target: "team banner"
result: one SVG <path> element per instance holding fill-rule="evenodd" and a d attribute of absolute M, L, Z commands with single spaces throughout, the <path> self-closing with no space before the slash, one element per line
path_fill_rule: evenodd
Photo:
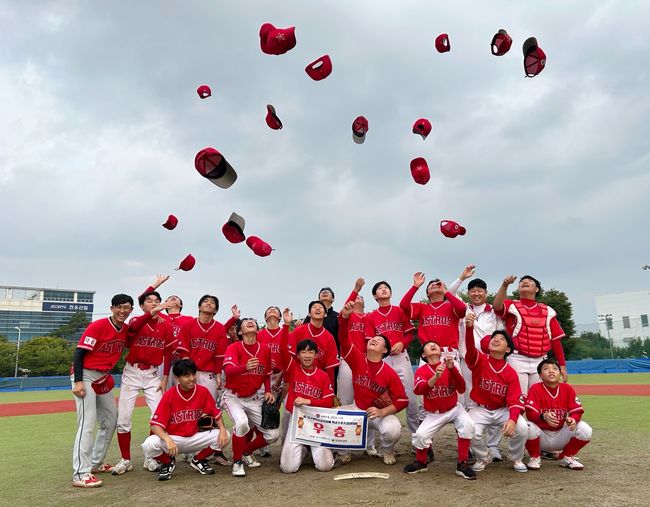
<path fill-rule="evenodd" d="M 313 446 L 321 446 L 330 448 L 355 450 L 366 448 L 368 418 L 365 411 L 336 408 L 331 409 L 305 406 L 294 406 L 289 431 L 290 442 Z"/>

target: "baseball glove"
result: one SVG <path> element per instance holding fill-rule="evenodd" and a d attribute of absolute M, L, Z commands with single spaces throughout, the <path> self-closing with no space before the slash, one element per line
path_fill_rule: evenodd
<path fill-rule="evenodd" d="M 213 416 L 203 414 L 198 421 L 198 431 L 209 431 L 218 427 L 217 420 L 218 419 Z"/>
<path fill-rule="evenodd" d="M 280 396 L 276 396 L 276 400 L 272 403 L 268 403 L 266 400 L 262 405 L 262 418 L 261 427 L 264 429 L 275 429 L 279 427 L 280 423 L 280 413 L 279 409 L 282 399 Z"/>

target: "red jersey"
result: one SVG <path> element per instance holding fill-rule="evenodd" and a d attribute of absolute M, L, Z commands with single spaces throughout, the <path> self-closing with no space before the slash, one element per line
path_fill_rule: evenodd
<path fill-rule="evenodd" d="M 178 350 L 182 358 L 186 353 L 195 363 L 198 371 L 203 371 L 220 374 L 222 369 L 224 355 L 228 342 L 224 326 L 215 320 L 205 324 L 200 323 L 198 318 L 194 318 L 182 326 L 180 333 Z"/>
<path fill-rule="evenodd" d="M 414 394 L 423 396 L 423 404 L 426 411 L 437 413 L 447 412 L 456 406 L 458 402 L 458 393 L 463 394 L 466 389 L 466 384 L 459 370 L 454 366 L 451 370 L 445 367 L 444 372 L 431 388 L 428 383 L 431 378 L 435 377 L 436 369 L 440 362 L 433 365 L 425 364 L 417 369 L 414 376 Z"/>
<path fill-rule="evenodd" d="M 385 307 L 380 307 L 366 315 L 365 329 L 366 337 L 371 338 L 380 334 L 386 336 L 389 340 L 392 348 L 397 342 L 402 342 L 406 351 L 413 338 L 414 327 L 411 323 L 409 319 L 400 307 L 396 306 L 387 306 Z"/>
<path fill-rule="evenodd" d="M 359 351 L 365 353 L 367 344 L 367 340 L 365 328 L 366 328 L 366 314 L 351 313 L 349 319 L 348 335 L 351 343 L 355 345 Z"/>
<path fill-rule="evenodd" d="M 147 364 L 151 366 L 158 366 L 163 363 L 163 359 L 166 359 L 165 366 L 165 374 L 169 374 L 169 369 L 171 352 L 176 346 L 176 340 L 173 335 L 173 330 L 171 324 L 165 320 L 151 317 L 149 313 L 132 318 L 129 323 L 129 334 L 126 346 L 129 348 L 129 352 L 125 360 L 132 364 Z"/>
<path fill-rule="evenodd" d="M 540 429 L 548 431 L 558 431 L 564 426 L 564 422 L 557 427 L 552 427 L 546 422 L 540 419 L 540 414 L 552 412 L 555 414 L 559 421 L 565 421 L 567 417 L 571 417 L 579 422 L 584 412 L 582 405 L 573 388 L 570 384 L 561 383 L 554 388 L 547 387 L 542 381 L 535 384 L 529 389 L 525 406 L 526 414 L 528 419 L 540 427 Z"/>
<path fill-rule="evenodd" d="M 280 350 L 280 341 L 281 327 L 272 330 L 267 327 L 260 330 L 257 335 L 258 342 L 265 344 L 270 349 L 271 355 L 271 361 L 273 373 L 278 373 L 281 371 Z"/>
<path fill-rule="evenodd" d="M 91 322 L 80 338 L 77 347 L 88 351 L 83 357 L 83 368 L 107 372 L 114 368 L 120 358 L 127 339 L 129 326 L 125 323 L 118 330 L 109 317 L 97 321 Z"/>
<path fill-rule="evenodd" d="M 207 388 L 197 384 L 192 391 L 183 391 L 178 384 L 164 393 L 149 424 L 160 426 L 170 435 L 185 437 L 190 437 L 198 432 L 198 421 L 202 414 L 221 417 L 221 411 L 216 407 L 214 399 Z"/>
<path fill-rule="evenodd" d="M 230 344 L 227 348 L 223 364 L 226 375 L 226 382 L 225 387 L 231 390 L 240 397 L 249 397 L 256 393 L 264 382 L 265 385 L 265 392 L 270 392 L 271 354 L 269 347 L 259 342 L 251 345 L 244 344 L 243 340 Z M 259 361 L 258 366 L 253 370 L 248 370 L 245 365 L 252 357 L 257 357 Z"/>
<path fill-rule="evenodd" d="M 291 354 L 295 355 L 297 344 L 304 339 L 308 339 L 312 340 L 317 344 L 318 350 L 315 363 L 316 366 L 324 370 L 331 370 L 331 375 L 333 379 L 333 369 L 340 364 L 338 357 L 337 347 L 332 334 L 323 327 L 317 329 L 312 323 L 308 323 L 296 327 L 289 337 L 288 344 L 288 349 Z"/>
<path fill-rule="evenodd" d="M 331 381 L 328 374 L 324 371 L 314 366 L 311 370 L 306 370 L 295 358 L 291 357 L 285 373 L 285 381 L 289 383 L 289 387 L 287 399 L 285 407 L 288 412 L 292 413 L 295 397 L 301 397 L 311 400 L 310 406 L 329 408 L 333 406 L 334 393 Z"/>
<path fill-rule="evenodd" d="M 557 320 L 556 313 L 551 307 L 539 304 L 536 300 L 524 299 L 517 301 L 526 311 L 526 316 L 519 311 L 515 301 L 506 299 L 502 311 L 496 315 L 504 319 L 507 332 L 511 335 L 517 351 L 523 354 L 538 357 L 548 352 L 548 340 L 544 350 L 538 350 L 536 346 L 541 339 L 535 339 L 527 335 L 532 334 L 531 329 L 540 332 L 548 339 L 560 364 L 564 364 L 564 357 L 559 357 L 553 342 L 562 338 L 565 334 Z"/>
<path fill-rule="evenodd" d="M 422 345 L 428 341 L 433 341 L 441 347 L 446 347 L 458 349 L 459 343 L 459 322 L 465 316 L 467 307 L 465 303 L 449 292 L 445 292 L 445 300 L 433 303 L 411 303 L 412 298 L 419 288 L 413 285 L 400 302 L 400 308 L 413 320 L 419 320 L 418 337 Z"/>
<path fill-rule="evenodd" d="M 510 410 L 510 419 L 515 422 L 525 407 L 517 372 L 503 359 L 496 359 L 477 350 L 475 346 L 472 327 L 467 327 L 466 334 L 466 340 L 467 353 L 465 357 L 466 362 L 472 373 L 472 389 L 470 395 L 471 399 L 479 405 L 490 410 L 506 407 Z"/>

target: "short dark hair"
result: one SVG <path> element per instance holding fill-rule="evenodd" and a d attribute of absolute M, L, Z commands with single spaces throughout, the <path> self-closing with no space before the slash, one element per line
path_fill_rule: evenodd
<path fill-rule="evenodd" d="M 138 296 L 138 301 L 140 306 L 142 306 L 148 296 L 153 295 L 157 297 L 159 302 L 161 301 L 161 297 L 159 293 L 156 291 L 147 291 Z"/>
<path fill-rule="evenodd" d="M 487 291 L 487 286 L 486 282 L 479 278 L 475 278 L 468 283 L 468 290 L 470 290 L 474 288 L 479 288 L 484 290 Z"/>
<path fill-rule="evenodd" d="M 542 370 L 543 365 L 547 364 L 551 364 L 556 366 L 559 370 L 560 369 L 560 365 L 558 361 L 556 359 L 552 358 L 548 358 L 544 359 L 539 363 L 537 367 L 537 371 L 538 375 L 540 375 Z"/>
<path fill-rule="evenodd" d="M 241 335 L 241 329 L 243 322 L 248 320 L 253 321 L 256 323 L 258 331 L 259 331 L 259 325 L 256 320 L 257 319 L 251 318 L 244 318 L 242 319 L 238 319 L 236 322 L 236 329 L 237 335 Z"/>
<path fill-rule="evenodd" d="M 329 287 L 322 287 L 319 292 L 319 296 L 324 291 L 328 291 L 332 294 L 332 298 L 335 298 L 335 295 L 333 290 Z"/>
<path fill-rule="evenodd" d="M 315 301 L 311 301 L 308 306 L 308 313 L 310 313 L 313 306 L 313 305 L 318 304 L 322 306 L 324 309 L 326 313 L 327 311 L 327 307 L 326 309 L 325 304 L 318 300 L 313 300 Z"/>
<path fill-rule="evenodd" d="M 383 284 L 387 286 L 392 293 L 392 289 L 389 283 L 385 281 L 382 280 L 374 284 L 372 288 L 372 295 L 375 296 L 376 294 L 376 292 L 379 286 Z"/>
<path fill-rule="evenodd" d="M 111 306 L 117 306 L 123 304 L 130 303 L 133 307 L 134 303 L 134 302 L 132 297 L 126 294 L 115 294 L 111 300 Z"/>
<path fill-rule="evenodd" d="M 219 308 L 219 301 L 217 297 L 212 295 L 206 294 L 200 298 L 198 303 L 198 307 L 202 306 L 201 305 L 205 300 L 210 298 L 214 300 L 216 308 L 214 312 L 218 312 Z"/>
<path fill-rule="evenodd" d="M 309 350 L 307 349 L 314 350 L 317 354 L 318 352 L 318 348 L 317 343 L 310 339 L 303 339 L 297 344 L 296 349 L 296 353 L 298 353 L 304 350 Z"/>
<path fill-rule="evenodd" d="M 381 356 L 384 358 L 390 355 L 391 350 L 391 346 L 390 341 L 385 335 L 381 334 L 380 334 L 376 336 L 384 339 L 385 346 L 387 350 L 388 351 Z"/>
<path fill-rule="evenodd" d="M 174 376 L 178 377 L 186 375 L 190 373 L 197 374 L 197 369 L 196 365 L 193 360 L 188 358 L 184 358 L 175 362 L 172 369 Z"/>
<path fill-rule="evenodd" d="M 491 334 L 491 338 L 495 336 L 496 335 L 502 335 L 505 339 L 507 343 L 507 345 L 510 349 L 510 352 L 506 352 L 504 356 L 504 358 L 513 353 L 515 350 L 514 342 L 513 341 L 509 334 L 504 330 L 496 330 Z"/>

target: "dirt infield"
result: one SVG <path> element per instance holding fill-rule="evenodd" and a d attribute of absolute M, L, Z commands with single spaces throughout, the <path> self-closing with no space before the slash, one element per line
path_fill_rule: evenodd
<path fill-rule="evenodd" d="M 71 412 L 75 411 L 75 404 L 73 399 L 69 400 L 0 404 L 0 417 L 31 415 L 55 413 L 67 412 Z M 630 396 L 650 396 L 650 385 L 572 385 L 578 395 Z M 143 397 L 138 397 L 136 401 L 136 406 L 140 407 L 147 406 Z"/>

